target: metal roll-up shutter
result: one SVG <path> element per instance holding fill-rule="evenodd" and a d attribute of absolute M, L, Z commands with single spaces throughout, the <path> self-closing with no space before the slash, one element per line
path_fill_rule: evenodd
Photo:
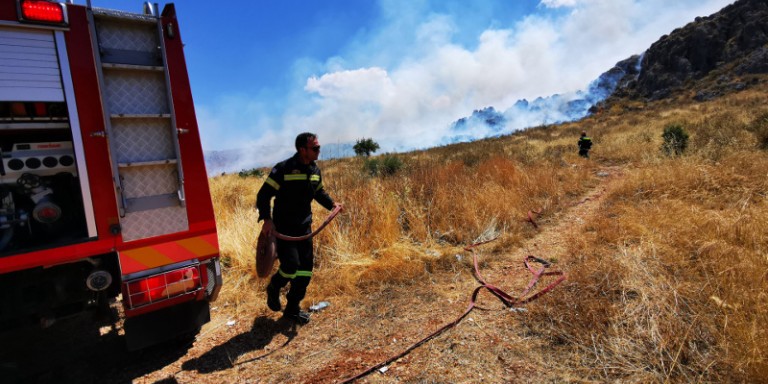
<path fill-rule="evenodd" d="M 0 27 L 0 101 L 64 101 L 61 78 L 53 32 L 27 29 Z"/>

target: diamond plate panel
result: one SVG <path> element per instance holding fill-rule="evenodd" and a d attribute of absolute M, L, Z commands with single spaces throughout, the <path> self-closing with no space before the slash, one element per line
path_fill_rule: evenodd
<path fill-rule="evenodd" d="M 157 28 L 157 24 L 119 22 L 119 21 L 110 20 L 107 22 L 97 22 L 96 25 L 98 39 L 100 46 L 104 48 L 141 51 L 146 52 L 157 52 L 159 45 Z"/>
<path fill-rule="evenodd" d="M 160 72 L 107 71 L 105 72 L 106 103 L 109 109 L 110 114 L 169 114 L 164 73 Z"/>
<path fill-rule="evenodd" d="M 172 133 L 170 126 L 170 119 L 129 118 L 131 119 L 114 119 L 112 124 L 113 144 L 118 163 L 139 162 L 172 159 L 176 158 Z"/>
<path fill-rule="evenodd" d="M 178 189 L 178 178 L 175 164 L 169 164 L 165 165 L 139 166 L 120 169 L 120 175 L 126 198 L 133 198 L 176 193 Z"/>
<path fill-rule="evenodd" d="M 169 207 L 153 210 L 128 213 L 121 220 L 122 235 L 124 241 L 130 241 L 184 231 L 188 230 L 188 221 L 185 207 Z"/>

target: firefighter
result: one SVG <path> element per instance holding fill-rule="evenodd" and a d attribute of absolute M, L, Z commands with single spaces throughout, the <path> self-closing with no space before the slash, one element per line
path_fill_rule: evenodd
<path fill-rule="evenodd" d="M 263 220 L 262 231 L 267 236 L 273 231 L 290 236 L 302 236 L 310 233 L 312 218 L 311 204 L 313 199 L 327 209 L 331 210 L 342 205 L 335 202 L 323 188 L 321 172 L 316 163 L 320 150 L 320 144 L 316 134 L 306 132 L 298 135 L 295 140 L 296 153 L 290 158 L 275 165 L 257 194 L 256 206 L 259 213 L 258 222 Z M 283 310 L 283 316 L 300 324 L 309 323 L 309 314 L 300 309 L 300 303 L 304 297 L 312 275 L 313 265 L 313 248 L 312 239 L 301 241 L 288 241 L 277 238 L 276 243 L 277 257 L 280 262 L 279 269 L 272 277 L 266 289 L 268 307 L 274 311 Z M 290 283 L 290 288 L 286 296 L 287 301 L 284 310 L 280 301 L 280 289 Z M 274 196 L 274 209 L 270 211 L 270 202 Z"/>
<path fill-rule="evenodd" d="M 586 131 L 582 131 L 581 136 L 577 143 L 579 148 L 578 155 L 589 159 L 589 151 L 592 145 L 592 141 L 590 137 L 588 137 Z"/>

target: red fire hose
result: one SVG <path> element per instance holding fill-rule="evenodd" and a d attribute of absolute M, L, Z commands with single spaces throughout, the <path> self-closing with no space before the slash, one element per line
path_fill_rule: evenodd
<path fill-rule="evenodd" d="M 516 298 L 511 296 L 499 288 L 487 283 L 479 271 L 477 254 L 474 252 L 474 248 L 495 240 L 496 238 L 490 240 L 476 243 L 464 248 L 467 251 L 472 253 L 473 257 L 474 270 L 476 279 L 482 284 L 472 292 L 470 303 L 465 312 L 451 322 L 438 329 L 431 334 L 412 345 L 402 352 L 380 363 L 375 365 L 356 375 L 342 381 L 342 383 L 350 383 L 363 377 L 378 369 L 391 363 L 396 360 L 401 358 L 423 344 L 458 324 L 464 318 L 476 307 L 476 300 L 480 290 L 484 288 L 500 299 L 505 306 L 512 308 L 516 305 L 526 304 L 532 301 L 550 291 L 567 278 L 562 271 L 545 272 L 551 265 L 549 262 L 531 255 L 527 256 L 524 260 L 524 265 L 533 275 L 527 286 L 521 295 Z M 541 290 L 530 296 L 526 297 L 542 276 L 559 276 L 556 280 L 551 283 Z M 537 270 L 531 266 L 531 262 L 536 262 L 543 266 Z"/>
<path fill-rule="evenodd" d="M 297 237 L 284 235 L 273 230 L 271 235 L 268 236 L 261 232 L 258 239 L 256 250 L 256 267 L 257 275 L 261 278 L 267 278 L 273 269 L 274 262 L 277 258 L 276 251 L 276 238 L 289 241 L 302 241 L 313 237 L 325 228 L 340 212 L 342 207 L 337 205 L 331 212 L 324 222 L 316 229 L 309 234 Z"/>

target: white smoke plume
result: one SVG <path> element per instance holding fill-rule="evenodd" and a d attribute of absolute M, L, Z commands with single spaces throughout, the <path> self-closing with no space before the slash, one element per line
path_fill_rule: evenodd
<path fill-rule="evenodd" d="M 401 151 L 443 144 L 455 136 L 451 124 L 477 110 L 492 106 L 498 111 L 507 111 L 516 101 L 558 94 L 571 94 L 587 87 L 590 82 L 619 61 L 641 53 L 662 36 L 700 16 L 710 15 L 731 2 L 722 0 L 542 0 L 532 15 L 483 28 L 473 39 L 466 39 L 459 27 L 462 14 L 437 14 L 425 11 L 424 2 L 381 0 L 384 20 L 349 43 L 343 54 L 321 63 L 301 60 L 291 70 L 303 77 L 303 87 L 287 97 L 289 107 L 278 117 L 266 106 L 253 101 L 246 95 L 231 97 L 216 105 L 196 106 L 206 149 L 243 148 L 237 169 L 268 165 L 292 155 L 295 135 L 304 131 L 318 132 L 325 151 L 329 144 L 350 144 L 361 138 L 372 138 L 381 145 L 381 152 Z M 543 123 L 534 116 L 508 116 L 510 124 L 503 132 Z M 476 139 L 495 133 L 478 127 L 462 132 L 460 140 Z M 483 6 L 464 1 L 465 7 Z"/>

